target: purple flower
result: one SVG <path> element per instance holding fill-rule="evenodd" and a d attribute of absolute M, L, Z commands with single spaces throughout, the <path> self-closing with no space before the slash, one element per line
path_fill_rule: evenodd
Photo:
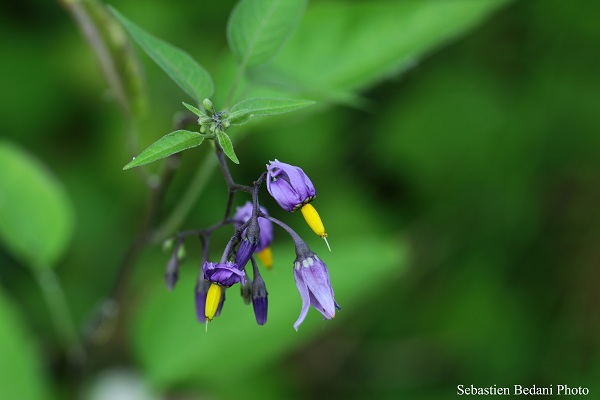
<path fill-rule="evenodd" d="M 310 252 L 302 256 L 299 255 L 294 262 L 294 274 L 296 285 L 302 299 L 302 309 L 299 318 L 294 324 L 296 331 L 305 318 L 311 305 L 323 314 L 325 319 L 331 319 L 335 317 L 335 309 L 341 309 L 334 299 L 334 293 L 330 283 L 329 274 L 326 265 L 314 253 Z"/>
<path fill-rule="evenodd" d="M 222 286 L 229 287 L 238 282 L 245 284 L 245 273 L 237 268 L 236 264 L 228 261 L 225 263 L 214 263 L 206 261 L 203 265 L 202 269 L 206 280 L 216 283 Z"/>
<path fill-rule="evenodd" d="M 252 286 L 252 300 L 253 308 L 256 320 L 259 325 L 263 325 L 267 322 L 268 302 L 268 293 L 264 281 L 260 275 L 257 269 L 253 270 L 255 271 L 254 280 Z"/>
<path fill-rule="evenodd" d="M 316 191 L 311 181 L 301 168 L 274 160 L 267 167 L 267 189 L 271 195 L 283 209 L 289 212 L 294 211 L 303 205 L 313 200 L 316 195 Z"/>
<path fill-rule="evenodd" d="M 260 230 L 260 237 L 257 248 L 255 250 L 256 254 L 269 246 L 273 239 L 273 226 L 272 222 L 266 219 L 259 217 L 258 222 Z M 252 214 L 252 202 L 247 201 L 243 206 L 237 207 L 234 217 L 236 229 L 251 218 Z M 264 207 L 260 206 L 260 211 L 266 215 L 269 215 L 267 211 Z"/>

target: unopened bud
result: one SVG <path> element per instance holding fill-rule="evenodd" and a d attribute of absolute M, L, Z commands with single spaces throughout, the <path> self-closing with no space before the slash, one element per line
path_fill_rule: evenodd
<path fill-rule="evenodd" d="M 259 276 L 261 275 L 256 274 L 252 287 L 252 298 L 253 308 L 255 315 L 256 320 L 259 325 L 263 325 L 267 322 L 268 302 L 268 294 L 264 280 Z"/>
<path fill-rule="evenodd" d="M 215 111 L 213 104 L 208 98 L 207 98 L 203 100 L 203 104 L 206 110 L 211 114 L 213 114 Z"/>

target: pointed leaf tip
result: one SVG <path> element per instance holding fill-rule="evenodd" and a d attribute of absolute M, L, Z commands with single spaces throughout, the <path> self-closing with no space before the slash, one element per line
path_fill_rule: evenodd
<path fill-rule="evenodd" d="M 244 110 L 246 115 L 251 114 L 254 116 L 266 116 L 282 114 L 293 111 L 315 104 L 315 101 L 311 100 L 303 100 L 280 98 L 248 98 L 234 105 L 231 109 L 232 115 L 237 112 Z"/>
<path fill-rule="evenodd" d="M 277 54 L 287 41 L 302 18 L 306 6 L 307 0 L 242 0 L 237 3 L 230 16 L 227 26 L 227 38 L 229 46 L 242 68 L 251 67 L 266 63 Z"/>
<path fill-rule="evenodd" d="M 194 60 L 189 54 L 165 41 L 154 36 L 132 22 L 115 9 L 108 6 L 113 15 L 117 18 L 134 40 L 139 44 L 149 57 L 153 59 L 169 76 L 181 89 L 199 103 L 205 98 L 212 96 L 214 89 L 212 78 L 205 69 Z"/>
<path fill-rule="evenodd" d="M 224 152 L 235 164 L 239 164 L 239 161 L 234 151 L 232 143 L 230 137 L 226 133 L 221 131 L 217 131 L 217 137 L 220 145 Z"/>
<path fill-rule="evenodd" d="M 198 132 L 183 130 L 179 130 L 170 133 L 164 136 L 152 144 L 130 162 L 123 167 L 123 171 L 129 169 L 150 163 L 187 149 L 195 147 L 201 144 L 204 140 L 204 136 Z"/>

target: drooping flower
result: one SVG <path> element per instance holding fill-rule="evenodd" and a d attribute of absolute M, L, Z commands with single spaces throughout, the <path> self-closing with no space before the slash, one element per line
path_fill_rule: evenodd
<path fill-rule="evenodd" d="M 260 236 L 258 245 L 254 251 L 263 264 L 268 268 L 272 268 L 272 255 L 270 247 L 269 247 L 273 239 L 273 226 L 272 222 L 259 216 L 258 221 L 260 232 Z M 235 222 L 234 224 L 237 229 L 244 223 L 250 219 L 252 215 L 252 202 L 248 201 L 243 206 L 237 207 L 234 217 Z M 264 207 L 260 206 L 259 208 L 262 213 L 266 215 L 269 215 L 267 211 Z"/>
<path fill-rule="evenodd" d="M 237 268 L 236 264 L 229 261 L 222 263 L 214 263 L 205 261 L 202 268 L 206 280 L 216 283 L 222 286 L 229 287 L 238 282 L 245 283 L 245 272 Z"/>
<path fill-rule="evenodd" d="M 342 308 L 335 302 L 333 290 L 331 286 L 328 270 L 324 262 L 318 258 L 315 254 L 309 250 L 304 252 L 299 253 L 294 263 L 294 274 L 296 285 L 302 299 L 302 309 L 299 318 L 294 324 L 296 331 L 305 318 L 311 305 L 319 311 L 323 315 L 325 319 L 334 319 L 336 310 Z"/>
<path fill-rule="evenodd" d="M 316 196 L 316 191 L 311 181 L 301 168 L 274 160 L 267 167 L 267 188 L 270 194 L 283 209 L 290 212 L 300 209 L 307 223 L 318 236 L 324 239 L 328 247 L 327 234 L 321 219 L 317 211 L 310 203 Z"/>
<path fill-rule="evenodd" d="M 311 181 L 301 168 L 275 160 L 270 162 L 267 166 L 267 189 L 271 195 L 282 208 L 288 212 L 292 212 L 313 200 L 316 195 L 316 191 Z"/>

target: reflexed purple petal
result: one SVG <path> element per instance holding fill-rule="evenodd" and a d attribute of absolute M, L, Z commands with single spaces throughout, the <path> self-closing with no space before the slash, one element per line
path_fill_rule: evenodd
<path fill-rule="evenodd" d="M 303 201 L 311 197 L 315 197 L 315 189 L 311 181 L 301 168 L 297 167 L 289 166 L 292 168 L 286 168 L 285 172 L 287 175 L 290 186 L 294 188 L 297 192 L 299 198 Z"/>
<path fill-rule="evenodd" d="M 294 328 L 297 332 L 299 327 L 302 323 L 306 317 L 310 306 L 310 297 L 308 288 L 302 278 L 302 277 L 297 268 L 294 268 L 294 274 L 296 286 L 301 297 L 302 301 L 302 307 L 301 312 L 297 320 L 294 324 Z"/>
<path fill-rule="evenodd" d="M 298 193 L 289 185 L 289 183 L 282 179 L 278 179 L 277 181 L 272 182 L 268 190 L 271 195 L 281 207 L 285 210 L 289 212 L 293 211 L 298 205 L 302 203 L 304 199 L 299 197 Z"/>
<path fill-rule="evenodd" d="M 245 283 L 245 273 L 237 268 L 235 264 L 231 262 L 221 263 L 217 263 L 205 262 L 203 265 L 204 278 L 209 281 L 214 282 L 226 287 L 232 286 L 234 284 L 240 282 L 243 284 Z"/>
<path fill-rule="evenodd" d="M 303 203 L 311 200 L 316 194 L 315 188 L 311 181 L 301 168 L 274 160 L 267 167 L 267 189 L 271 195 L 284 210 L 291 211 Z"/>
<path fill-rule="evenodd" d="M 307 285 L 316 302 L 321 305 L 323 315 L 327 319 L 332 319 L 335 315 L 335 310 L 333 292 L 330 284 L 328 272 L 324 263 L 318 259 L 310 268 L 301 267 L 301 271 L 303 278 Z"/>
<path fill-rule="evenodd" d="M 300 317 L 294 325 L 297 331 L 299 325 L 302 323 L 308 312 L 309 305 L 311 305 L 323 315 L 325 319 L 331 319 L 335 317 L 335 308 L 340 308 L 335 301 L 333 289 L 330 284 L 329 274 L 326 266 L 313 252 L 309 255 L 295 261 L 294 270 L 294 274 L 297 288 L 302 298 L 303 307 Z"/>

